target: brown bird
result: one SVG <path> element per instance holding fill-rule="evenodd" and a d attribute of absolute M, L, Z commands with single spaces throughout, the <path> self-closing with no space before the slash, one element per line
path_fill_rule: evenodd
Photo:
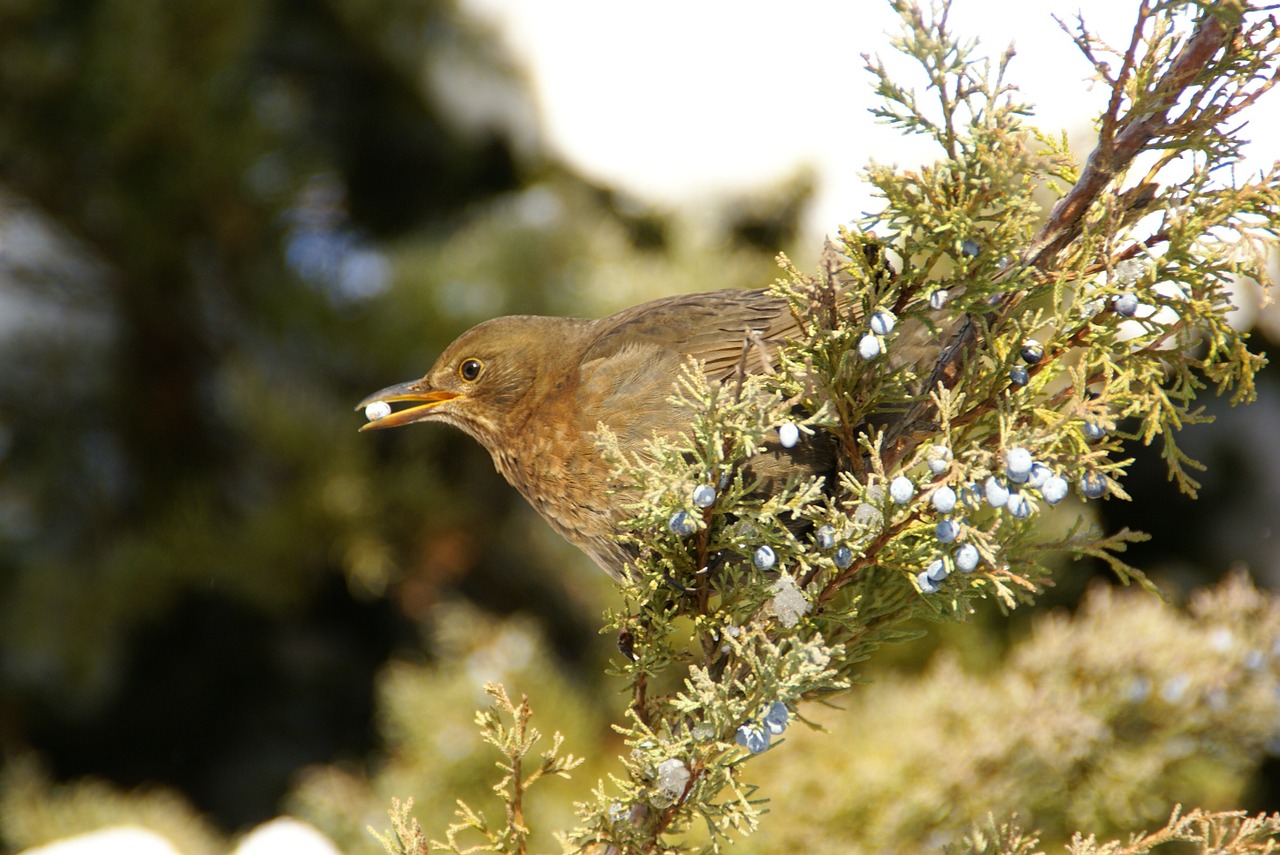
<path fill-rule="evenodd" d="M 427 421 L 445 422 L 463 430 L 488 449 L 497 469 L 556 530 L 618 580 L 638 552 L 614 539 L 627 516 L 625 487 L 610 480 L 611 468 L 598 451 L 595 434 L 601 423 L 610 429 L 627 452 L 636 452 L 655 436 L 672 436 L 688 428 L 688 413 L 669 402 L 675 379 L 689 357 L 697 358 L 711 382 L 729 381 L 744 363 L 747 372 L 762 372 L 776 357 L 776 346 L 799 330 L 786 301 L 761 290 L 727 290 L 672 297 L 642 304 L 602 319 L 519 316 L 501 317 L 478 324 L 450 344 L 423 378 L 382 389 L 361 401 L 358 408 L 380 403 L 413 405 L 367 423 L 360 430 L 380 429 Z M 790 450 L 775 445 L 751 461 L 751 472 L 768 491 L 790 475 L 828 472 L 835 458 L 829 442 L 803 441 Z"/>

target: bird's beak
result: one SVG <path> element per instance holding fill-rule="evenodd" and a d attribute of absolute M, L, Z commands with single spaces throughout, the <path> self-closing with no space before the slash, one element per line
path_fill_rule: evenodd
<path fill-rule="evenodd" d="M 428 416 L 432 410 L 441 404 L 459 397 L 458 393 L 427 388 L 422 380 L 416 380 L 385 388 L 366 397 L 356 406 L 356 410 L 362 410 L 370 404 L 381 402 L 387 403 L 410 402 L 417 405 L 395 411 L 386 416 L 362 425 L 359 430 L 363 431 L 397 427 L 420 421 Z"/>

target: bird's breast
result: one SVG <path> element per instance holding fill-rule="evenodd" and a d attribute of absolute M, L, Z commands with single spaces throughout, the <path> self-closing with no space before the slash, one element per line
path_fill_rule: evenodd
<path fill-rule="evenodd" d="M 598 559 L 599 541 L 608 539 L 615 530 L 617 521 L 612 505 L 608 477 L 611 468 L 598 451 L 593 433 L 585 433 L 572 424 L 559 419 L 527 423 L 518 440 L 493 451 L 496 468 L 563 537 Z"/>

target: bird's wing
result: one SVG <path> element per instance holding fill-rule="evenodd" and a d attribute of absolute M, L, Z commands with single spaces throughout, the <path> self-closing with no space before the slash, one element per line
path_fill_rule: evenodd
<path fill-rule="evenodd" d="M 584 362 L 639 348 L 679 355 L 680 361 L 691 355 L 703 363 L 709 380 L 722 381 L 735 373 L 745 354 L 747 372 L 762 372 L 774 363 L 776 345 L 799 330 L 786 301 L 761 290 L 726 290 L 670 297 L 627 309 L 604 320 L 601 332 L 584 356 Z M 749 330 L 760 335 L 753 343 Z"/>

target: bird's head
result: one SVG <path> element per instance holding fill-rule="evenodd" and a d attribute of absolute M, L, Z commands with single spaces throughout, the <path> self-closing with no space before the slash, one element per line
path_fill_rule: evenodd
<path fill-rule="evenodd" d="M 426 421 L 441 421 L 462 429 L 492 450 L 522 420 L 518 417 L 542 378 L 562 376 L 567 367 L 560 364 L 573 350 L 579 320 L 531 316 L 512 316 L 493 319 L 473 327 L 450 344 L 423 378 L 391 386 L 369 395 L 356 406 L 360 410 L 377 403 L 405 406 L 362 426 L 360 430 L 377 430 Z"/>

